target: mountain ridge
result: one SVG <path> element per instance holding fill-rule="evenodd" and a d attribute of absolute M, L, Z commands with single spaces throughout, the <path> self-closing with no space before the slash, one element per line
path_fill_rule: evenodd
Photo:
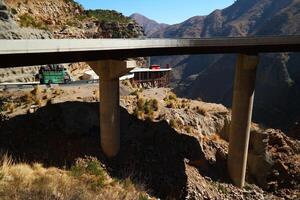
<path fill-rule="evenodd" d="M 152 20 L 141 14 L 137 13 L 133 13 L 133 14 L 129 16 L 130 18 L 135 20 L 136 22 L 142 26 L 143 26 L 144 30 L 146 35 L 150 35 L 157 31 L 165 28 L 169 26 L 168 24 L 163 23 L 159 23 L 154 20 Z"/>
<path fill-rule="evenodd" d="M 216 10 L 206 16 L 196 16 L 188 19 L 182 23 L 168 26 L 153 33 L 148 37 L 171 38 L 191 38 L 232 37 L 255 36 L 288 35 L 300 34 L 300 0 L 280 0 L 276 1 L 266 0 L 239 0 L 230 6 L 222 10 Z M 300 91 L 300 71 L 298 67 L 300 62 L 299 54 L 295 53 L 282 53 L 280 54 L 262 54 L 260 63 L 258 68 L 256 88 L 256 96 L 254 106 L 254 121 L 262 123 L 268 126 L 276 127 L 285 129 L 292 126 L 300 120 L 300 107 L 293 102 L 300 101 L 300 97 L 296 91 Z M 163 65 L 169 64 L 173 67 L 172 84 L 175 88 L 176 94 L 190 98 L 201 98 L 206 101 L 221 103 L 229 107 L 231 106 L 234 69 L 236 57 L 233 55 L 193 55 L 190 56 L 153 57 L 152 61 Z"/>

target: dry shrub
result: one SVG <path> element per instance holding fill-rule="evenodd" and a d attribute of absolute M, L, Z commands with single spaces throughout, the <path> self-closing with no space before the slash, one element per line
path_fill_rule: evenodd
<path fill-rule="evenodd" d="M 152 99 L 152 106 L 154 110 L 154 111 L 158 111 L 159 107 L 158 100 L 156 99 Z"/>
<path fill-rule="evenodd" d="M 188 133 L 192 133 L 192 127 L 190 126 L 185 126 L 184 130 Z"/>
<path fill-rule="evenodd" d="M 177 98 L 176 94 L 172 93 L 170 93 L 168 97 L 169 100 L 177 100 Z"/>
<path fill-rule="evenodd" d="M 197 113 L 202 115 L 205 116 L 207 115 L 207 111 L 205 109 L 198 106 L 197 105 L 194 109 Z"/>
<path fill-rule="evenodd" d="M 48 98 L 48 96 L 47 95 L 43 95 L 43 93 L 47 92 L 47 90 L 42 90 L 40 86 L 38 85 L 36 86 L 35 86 L 33 90 L 29 92 L 24 94 L 20 99 L 21 103 L 27 104 L 32 105 L 30 104 L 38 105 L 40 108 L 43 104 L 43 100 L 47 100 Z"/>
<path fill-rule="evenodd" d="M 29 93 L 25 93 L 25 95 L 20 98 L 21 102 L 27 104 L 31 104 L 33 100 L 33 96 L 31 92 Z"/>
<path fill-rule="evenodd" d="M 52 94 L 56 96 L 58 96 L 62 94 L 63 92 L 63 90 L 61 89 L 53 89 Z"/>
<path fill-rule="evenodd" d="M 181 108 L 184 109 L 189 109 L 190 107 L 190 101 L 185 99 L 182 99 L 181 104 Z"/>
<path fill-rule="evenodd" d="M 179 129 L 177 128 L 179 127 L 177 121 L 173 119 L 172 118 L 169 122 L 170 126 L 175 129 Z"/>
<path fill-rule="evenodd" d="M 137 96 L 135 97 L 139 99 L 141 97 L 141 93 L 142 93 L 144 89 L 142 88 L 138 89 L 137 89 L 130 93 L 130 95 Z"/>
<path fill-rule="evenodd" d="M 40 86 L 38 85 L 36 86 L 35 86 L 33 90 L 32 89 L 31 94 L 35 96 L 40 95 L 42 91 Z"/>
<path fill-rule="evenodd" d="M 168 101 L 170 102 L 166 102 L 166 107 L 169 108 L 176 108 L 176 103 L 172 101 Z"/>
<path fill-rule="evenodd" d="M 120 181 L 116 181 L 110 178 L 101 164 L 96 158 L 88 157 L 82 159 L 78 159 L 70 171 L 61 170 L 56 168 L 45 168 L 40 164 L 35 164 L 31 165 L 22 163 L 15 165 L 10 157 L 4 156 L 0 162 L 0 194 L 1 200 L 8 200 L 12 199 L 17 200 L 29 199 L 34 200 L 38 200 L 43 199 L 48 200 L 53 199 L 66 200 L 77 199 L 75 200 L 104 199 L 108 200 L 115 199 L 123 199 L 127 200 L 132 199 L 148 199 L 147 194 L 138 187 L 133 184 L 130 180 Z"/>
<path fill-rule="evenodd" d="M 5 103 L 2 107 L 3 111 L 7 111 L 9 113 L 13 113 L 15 111 L 16 107 L 16 105 L 12 102 L 7 102 L 9 103 Z"/>
<path fill-rule="evenodd" d="M 164 99 L 165 103 L 167 108 L 175 108 L 173 109 L 181 108 L 181 105 L 177 98 L 177 96 L 173 93 L 170 92 Z"/>
<path fill-rule="evenodd" d="M 122 83 L 123 85 L 129 87 L 129 88 L 133 88 L 133 86 L 129 80 L 123 80 Z"/>
<path fill-rule="evenodd" d="M 142 98 L 140 98 L 137 100 L 136 107 L 134 110 L 134 115 L 138 117 L 136 118 L 143 119 L 148 119 L 152 121 L 154 120 L 154 113 L 159 110 L 159 108 L 158 101 L 155 99 L 149 99 L 145 100 Z"/>

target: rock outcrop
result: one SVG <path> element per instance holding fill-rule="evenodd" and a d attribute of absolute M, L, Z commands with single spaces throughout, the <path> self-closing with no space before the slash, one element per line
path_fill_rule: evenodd
<path fill-rule="evenodd" d="M 52 37 L 51 33 L 49 31 L 30 29 L 32 28 L 20 28 L 17 24 L 13 19 L 13 15 L 12 15 L 10 10 L 6 5 L 3 0 L 0 0 L 0 39 L 48 39 Z"/>

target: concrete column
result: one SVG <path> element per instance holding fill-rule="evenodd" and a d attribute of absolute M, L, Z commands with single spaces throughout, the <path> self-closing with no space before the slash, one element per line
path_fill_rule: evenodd
<path fill-rule="evenodd" d="M 126 74 L 136 66 L 136 61 L 107 60 L 103 61 L 89 62 L 89 64 L 99 77 L 100 78 L 99 85 L 100 93 L 99 91 L 100 99 L 100 124 L 101 146 L 103 151 L 106 156 L 110 158 L 115 156 L 118 154 L 120 147 L 120 118 L 119 95 L 119 77 Z"/>
<path fill-rule="evenodd" d="M 237 61 L 235 75 L 233 96 L 232 113 L 232 118 L 229 137 L 229 143 L 228 166 L 229 174 L 234 184 L 239 187 L 243 187 L 245 182 L 245 178 L 247 161 L 250 130 L 254 95 L 256 75 L 256 70 L 259 60 L 257 55 L 250 55 L 240 54 Z"/>

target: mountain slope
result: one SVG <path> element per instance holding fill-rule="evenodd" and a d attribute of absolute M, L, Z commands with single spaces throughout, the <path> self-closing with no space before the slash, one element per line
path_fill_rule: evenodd
<path fill-rule="evenodd" d="M 138 13 L 135 13 L 131 15 L 130 18 L 133 19 L 144 28 L 145 34 L 149 36 L 150 35 L 151 35 L 155 32 L 165 28 L 169 26 L 168 24 L 159 23 L 144 16 Z"/>
<path fill-rule="evenodd" d="M 0 39 L 39 39 L 54 38 L 58 39 L 71 38 L 76 38 L 80 39 L 87 38 L 127 38 L 140 37 L 144 35 L 141 26 L 129 18 L 115 11 L 105 10 L 86 10 L 79 4 L 71 0 L 53 0 L 50 2 L 46 0 L 27 1 L 19 0 L 0 0 Z M 38 72 L 39 66 L 34 66 L 36 67 L 0 69 L 0 82 L 28 82 L 35 81 L 35 76 Z M 73 63 L 66 66 L 74 79 L 78 79 L 86 70 L 90 70 L 88 65 L 84 63 Z"/>
<path fill-rule="evenodd" d="M 231 6 L 222 10 L 217 10 L 206 16 L 198 16 L 191 18 L 180 24 L 170 26 L 151 35 L 153 37 L 179 38 L 194 37 L 237 37 L 257 35 L 289 35 L 300 34 L 300 0 L 238 0 Z M 289 127 L 300 119 L 300 108 L 295 102 L 300 100 L 299 95 L 300 87 L 299 54 L 293 53 L 287 54 L 262 54 L 258 70 L 256 88 L 256 96 L 254 108 L 254 120 L 270 126 L 285 128 Z M 157 57 L 151 60 L 157 63 L 162 63 L 169 62 L 174 68 L 173 85 L 177 85 L 176 90 L 178 94 L 189 97 L 194 98 L 200 97 L 207 101 L 217 102 L 229 106 L 231 105 L 233 77 L 236 57 L 232 55 L 202 55 L 200 56 L 183 56 L 167 58 L 163 57 Z"/>

